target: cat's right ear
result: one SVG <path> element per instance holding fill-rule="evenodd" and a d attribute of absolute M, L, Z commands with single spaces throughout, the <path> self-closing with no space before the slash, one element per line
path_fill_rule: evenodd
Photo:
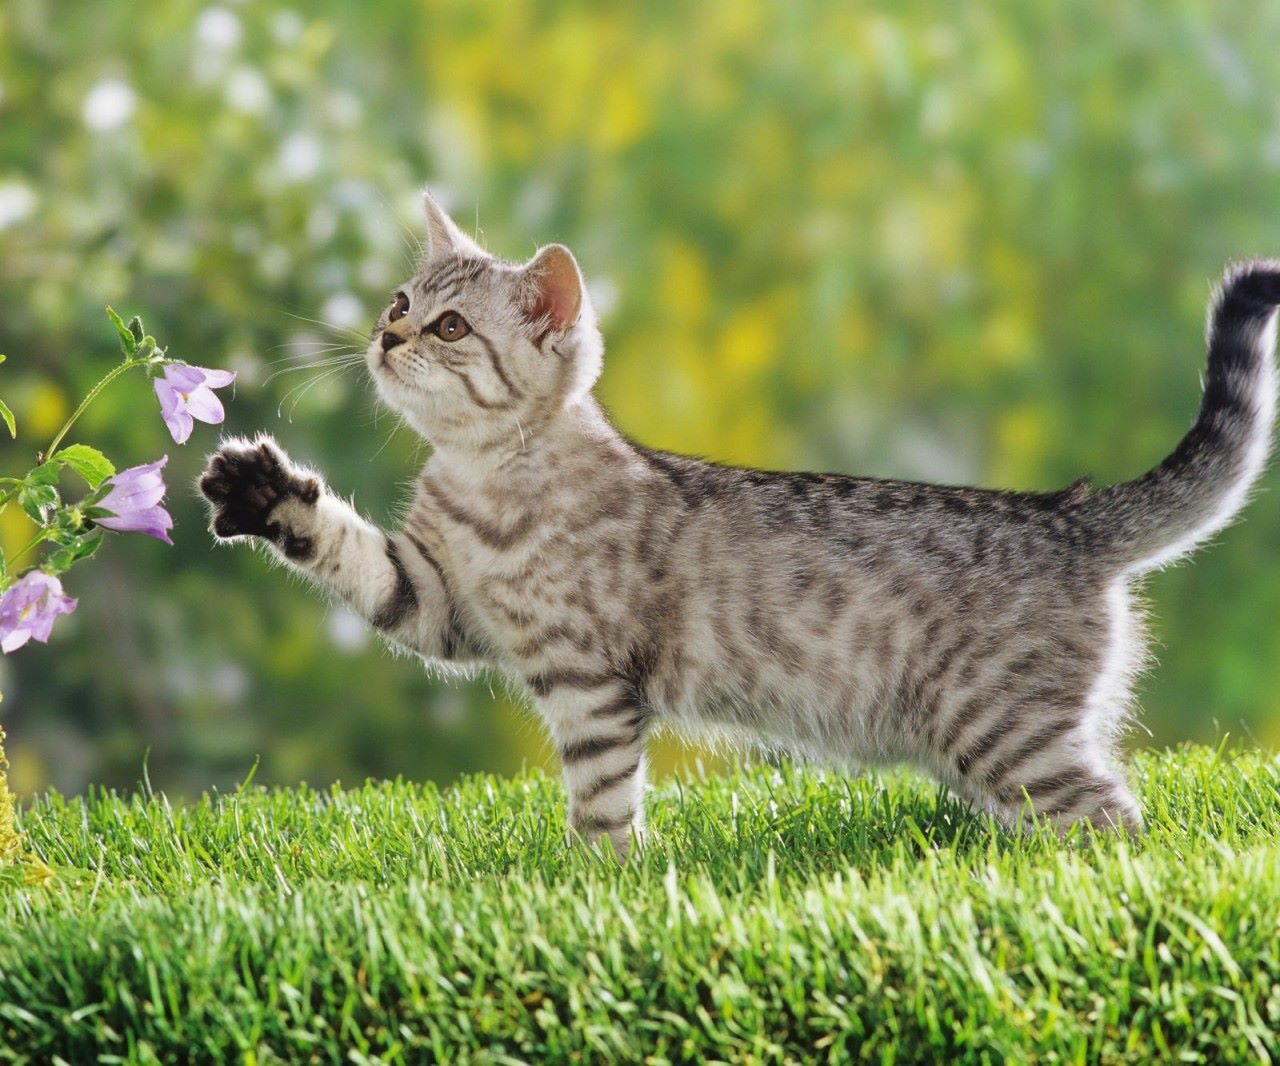
<path fill-rule="evenodd" d="M 486 257 L 487 253 L 472 239 L 462 232 L 428 191 L 423 190 L 423 203 L 426 220 L 427 238 L 425 257 L 427 264 L 446 258 L 467 258 Z"/>
<path fill-rule="evenodd" d="M 544 331 L 565 332 L 576 322 L 582 308 L 585 286 L 575 259 L 569 249 L 560 244 L 552 244 L 541 249 L 532 261 L 523 268 L 524 290 L 522 301 L 525 316 L 530 323 L 544 327 Z"/>

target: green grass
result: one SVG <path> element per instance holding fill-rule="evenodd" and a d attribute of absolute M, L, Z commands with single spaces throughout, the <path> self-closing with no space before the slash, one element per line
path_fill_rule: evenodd
<path fill-rule="evenodd" d="M 0 887 L 0 1061 L 87 1062 L 751 1061 L 1012 1062 L 1270 1061 L 1280 1053 L 1280 763 L 1274 756 L 1193 748 L 1138 758 L 1135 772 L 1151 829 L 1143 841 L 1003 834 L 915 777 L 856 778 L 762 765 L 728 777 L 661 786 L 651 798 L 653 837 L 643 854 L 625 865 L 565 847 L 560 787 L 538 772 L 507 780 L 477 776 L 448 791 L 395 781 L 344 791 L 248 789 L 177 808 L 160 796 L 96 794 L 84 801 L 44 797 L 21 816 L 30 844 L 60 872 L 53 888 Z"/>

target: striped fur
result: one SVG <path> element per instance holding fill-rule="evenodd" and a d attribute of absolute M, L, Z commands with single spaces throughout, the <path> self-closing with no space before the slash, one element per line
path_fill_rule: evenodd
<path fill-rule="evenodd" d="M 1130 594 L 1137 575 L 1184 552 L 1223 526 L 1241 507 L 1269 452 L 1275 388 L 1272 354 L 1280 265 L 1256 262 L 1229 270 L 1210 313 L 1209 362 L 1200 417 L 1169 459 L 1137 481 L 1092 492 L 1084 481 L 1055 493 L 1035 494 L 731 468 L 639 447 L 613 428 L 589 391 L 601 367 L 602 344 L 584 287 L 568 252 L 553 245 L 523 266 L 488 257 L 428 200 L 429 251 L 418 275 L 404 286 L 409 312 L 379 321 L 367 358 L 382 397 L 434 445 L 400 533 L 378 531 L 266 439 L 225 443 L 202 480 L 218 537 L 256 537 L 360 612 L 391 639 L 432 661 L 493 667 L 528 688 L 561 757 L 573 830 L 590 840 L 608 838 L 620 853 L 642 829 L 646 736 L 656 724 L 766 745 L 842 764 L 912 762 L 1012 825 L 1034 813 L 1065 827 L 1079 821 L 1138 829 L 1142 819 L 1114 752 L 1144 643 Z M 463 315 L 470 332 L 450 343 L 432 332 L 445 311 Z"/>

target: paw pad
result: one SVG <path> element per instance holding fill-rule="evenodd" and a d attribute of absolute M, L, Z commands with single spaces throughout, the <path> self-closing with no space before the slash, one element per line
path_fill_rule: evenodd
<path fill-rule="evenodd" d="M 252 445 L 227 444 L 212 456 L 199 483 L 200 490 L 213 507 L 212 531 L 220 538 L 258 536 L 278 544 L 290 558 L 306 558 L 313 550 L 311 538 L 296 533 L 271 520 L 272 511 L 285 499 L 295 499 L 312 506 L 319 498 L 320 487 L 316 478 L 297 474 L 287 458 L 270 442 L 262 441 Z"/>

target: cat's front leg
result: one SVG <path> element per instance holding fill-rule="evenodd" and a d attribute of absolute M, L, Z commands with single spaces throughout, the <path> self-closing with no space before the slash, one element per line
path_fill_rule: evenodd
<path fill-rule="evenodd" d="M 531 679 L 540 713 L 549 726 L 562 766 L 571 832 L 591 843 L 608 837 L 619 857 L 626 857 L 633 840 L 643 837 L 644 825 L 643 794 L 646 774 L 645 743 L 647 714 L 620 680 L 586 671 L 566 670 L 543 674 Z"/>
<path fill-rule="evenodd" d="M 339 597 L 376 627 L 422 655 L 439 659 L 468 658 L 439 566 L 397 536 L 383 532 L 332 493 L 317 474 L 295 465 L 270 437 L 261 436 L 252 441 L 230 439 L 210 459 L 200 482 L 200 490 L 212 506 L 212 530 L 219 539 L 256 538 L 270 545 L 281 558 Z"/>

